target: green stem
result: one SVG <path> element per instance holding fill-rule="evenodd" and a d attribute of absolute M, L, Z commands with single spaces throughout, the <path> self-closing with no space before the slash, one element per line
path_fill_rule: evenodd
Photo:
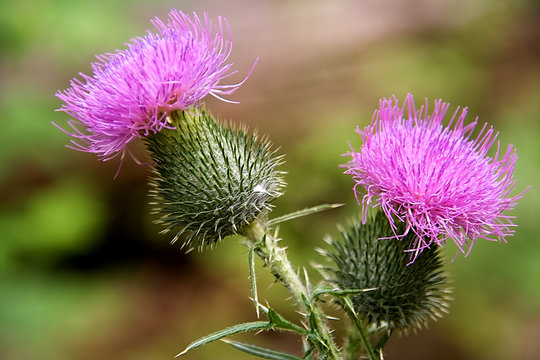
<path fill-rule="evenodd" d="M 370 360 L 377 360 L 377 356 L 373 348 L 366 332 L 361 324 L 357 324 L 358 329 L 365 347 L 368 353 Z"/>
<path fill-rule="evenodd" d="M 352 308 L 346 304 L 343 308 L 349 315 L 349 316 L 353 321 L 356 328 L 357 329 L 361 339 L 368 354 L 370 360 L 377 360 L 378 358 L 376 353 L 370 341 L 366 331 L 361 321 L 358 317 L 354 312 Z"/>
<path fill-rule="evenodd" d="M 341 356 L 328 327 L 325 316 L 321 309 L 315 304 L 310 303 L 311 297 L 307 288 L 301 280 L 288 259 L 284 249 L 278 246 L 278 239 L 271 235 L 268 230 L 267 222 L 260 220 L 254 222 L 244 230 L 244 235 L 250 243 L 250 246 L 255 246 L 256 252 L 269 268 L 274 277 L 286 287 L 298 305 L 300 311 L 304 316 L 310 325 L 313 332 L 318 338 L 315 343 L 322 354 L 328 354 L 326 358 L 340 360 Z"/>

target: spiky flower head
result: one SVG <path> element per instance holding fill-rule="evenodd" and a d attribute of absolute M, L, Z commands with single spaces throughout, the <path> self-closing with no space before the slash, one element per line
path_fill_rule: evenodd
<path fill-rule="evenodd" d="M 430 115 L 428 112 L 428 101 L 417 110 L 412 95 L 408 94 L 402 107 L 398 106 L 398 99 L 382 99 L 370 125 L 358 131 L 364 143 L 358 152 L 353 150 L 348 154 L 353 158 L 347 165 L 346 173 L 353 175 L 355 195 L 363 207 L 364 219 L 369 206 L 380 206 L 387 216 L 394 231 L 394 236 L 399 237 L 412 231 L 417 235 L 416 240 L 409 250 L 416 255 L 433 244 L 442 245 L 449 239 L 453 240 L 463 254 L 468 254 L 476 239 L 503 240 L 514 232 L 512 218 L 502 212 L 513 209 L 522 193 L 516 196 L 509 195 L 514 187 L 513 170 L 518 156 L 511 144 L 504 151 L 496 139 L 498 134 L 485 123 L 477 134 L 472 136 L 478 120 L 465 125 L 466 109 L 457 108 L 446 126 L 441 123 L 449 107 L 448 103 L 437 100 Z M 401 220 L 407 224 L 402 234 L 395 228 Z M 496 150 L 493 158 L 487 153 L 496 141 Z"/>
<path fill-rule="evenodd" d="M 327 239 L 331 246 L 331 250 L 324 254 L 332 260 L 333 264 L 325 268 L 324 273 L 327 281 L 333 284 L 340 290 L 368 290 L 352 297 L 352 301 L 357 315 L 368 324 L 380 330 L 400 330 L 404 331 L 418 329 L 425 325 L 430 318 L 435 320 L 447 312 L 449 297 L 448 281 L 443 269 L 438 247 L 433 247 L 420 254 L 414 263 L 409 265 L 410 257 L 405 251 L 415 236 L 412 232 L 399 241 L 389 238 L 393 232 L 384 214 L 379 210 L 376 216 L 363 225 L 359 218 L 351 219 L 346 226 L 340 228 L 340 235 L 338 239 L 331 237 Z M 402 223 L 397 226 L 403 231 L 405 225 Z"/>
<path fill-rule="evenodd" d="M 221 94 L 230 94 L 243 84 L 225 85 L 220 82 L 234 73 L 231 69 L 231 64 L 226 62 L 231 50 L 232 42 L 223 34 L 224 28 L 228 31 L 227 23 L 219 17 L 217 25 L 213 24 L 206 13 L 202 20 L 195 14 L 191 17 L 177 10 L 171 10 L 166 23 L 156 17 L 151 21 L 158 32 L 148 31 L 145 36 L 132 39 L 126 49 L 97 56 L 98 61 L 92 64 L 93 75 L 80 74 L 81 78 L 71 80 L 71 87 L 55 95 L 65 103 L 60 109 L 74 118 L 68 123 L 72 129 L 64 131 L 73 137 L 71 147 L 77 150 L 95 153 L 105 161 L 125 152 L 127 144 L 135 138 L 155 133 L 170 126 L 167 122 L 167 115 L 176 110 L 196 107 L 207 94 L 220 98 Z"/>
<path fill-rule="evenodd" d="M 154 197 L 155 212 L 161 215 L 159 222 L 165 226 L 164 232 L 176 231 L 174 241 L 181 237 L 185 245 L 211 245 L 227 236 L 241 232 L 243 228 L 265 212 L 271 209 L 271 202 L 280 195 L 284 187 L 282 173 L 275 168 L 282 162 L 282 157 L 275 154 L 267 141 L 248 134 L 244 131 L 224 126 L 216 121 L 204 108 L 186 112 L 180 111 L 173 111 L 168 119 L 175 129 L 165 129 L 146 138 L 148 148 L 153 159 L 155 176 L 151 182 L 152 188 L 151 193 Z"/>

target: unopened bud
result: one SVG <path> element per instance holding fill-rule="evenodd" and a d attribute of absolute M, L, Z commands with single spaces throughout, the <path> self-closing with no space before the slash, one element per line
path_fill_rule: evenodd
<path fill-rule="evenodd" d="M 448 310 L 449 289 L 437 246 L 424 250 L 411 264 L 411 254 L 407 251 L 416 235 L 411 231 L 400 240 L 394 239 L 394 234 L 383 212 L 379 212 L 363 226 L 360 219 L 351 220 L 345 227 L 340 228 L 340 239 L 328 238 L 332 250 L 325 254 L 334 264 L 325 268 L 328 282 L 332 283 L 341 290 L 364 289 L 372 289 L 353 296 L 352 300 L 356 314 L 370 325 L 380 329 L 395 330 L 406 330 L 422 328 L 429 318 L 436 319 Z M 405 229 L 400 228 L 398 233 L 403 233 Z"/>

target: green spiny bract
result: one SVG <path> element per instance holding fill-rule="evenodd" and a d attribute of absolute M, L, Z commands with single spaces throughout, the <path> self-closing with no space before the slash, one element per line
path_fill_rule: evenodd
<path fill-rule="evenodd" d="M 374 289 L 352 296 L 354 308 L 359 317 L 370 325 L 381 330 L 401 330 L 418 329 L 425 325 L 430 317 L 435 320 L 447 311 L 450 290 L 447 285 L 447 278 L 443 270 L 438 247 L 433 247 L 425 250 L 411 263 L 411 255 L 407 250 L 416 236 L 412 230 L 402 240 L 390 239 L 394 234 L 383 212 L 379 211 L 376 216 L 370 219 L 367 224 L 362 225 L 359 219 L 353 219 L 344 227 L 340 227 L 340 240 L 327 238 L 333 250 L 324 254 L 335 263 L 325 268 L 326 280 L 341 290 L 356 289 Z M 404 228 L 399 228 L 397 233 L 403 233 Z"/>
<path fill-rule="evenodd" d="M 150 182 L 152 186 L 151 193 L 154 197 L 155 212 L 162 216 L 157 222 L 165 226 L 163 232 L 176 231 L 175 242 L 181 235 L 185 245 L 212 245 L 226 236 L 238 233 L 262 213 L 271 209 L 271 202 L 280 195 L 284 185 L 281 172 L 275 169 L 282 161 L 282 157 L 276 155 L 266 140 L 258 140 L 255 135 L 250 136 L 241 130 L 225 127 L 215 121 L 210 113 L 203 109 L 193 109 L 188 112 L 176 111 L 171 114 L 169 120 L 174 129 L 164 129 L 147 137 L 147 145 L 153 159 L 155 176 Z"/>

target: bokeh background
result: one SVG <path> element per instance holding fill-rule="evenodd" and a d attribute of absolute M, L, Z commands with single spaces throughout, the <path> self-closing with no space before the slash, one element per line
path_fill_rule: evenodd
<path fill-rule="evenodd" d="M 335 232 L 335 225 L 358 211 L 351 192 L 352 181 L 338 168 L 349 145 L 361 145 L 354 128 L 368 123 L 380 97 L 414 93 L 417 100 L 441 98 L 455 105 L 469 106 L 470 114 L 497 126 L 502 144 L 513 143 L 518 149 L 516 193 L 532 185 L 513 213 L 519 226 L 508 244 L 478 242 L 469 257 L 451 261 L 457 250 L 450 245 L 446 250 L 447 268 L 453 279 L 454 295 L 450 314 L 421 332 L 391 339 L 386 351 L 387 359 L 540 359 L 540 242 L 537 234 L 540 175 L 540 9 L 538 1 L 514 0 L 353 0 L 147 1 L 2 0 L 0 8 L 0 358 L 14 360 L 114 359 L 119 360 L 170 359 L 194 339 L 228 325 L 256 319 L 249 298 L 246 251 L 238 239 L 229 238 L 210 252 L 185 254 L 153 224 L 147 197 L 149 168 L 126 160 L 118 179 L 113 179 L 119 161 L 97 162 L 95 156 L 64 148 L 69 139 L 50 123 L 66 123 L 66 114 L 53 111 L 62 104 L 53 95 L 79 72 L 89 72 L 94 55 L 119 49 L 130 38 L 144 34 L 153 15 L 165 18 L 171 7 L 228 18 L 234 42 L 232 58 L 241 80 L 257 56 L 261 58 L 248 82 L 230 98 L 241 102 L 237 106 L 209 99 L 208 105 L 215 114 L 266 134 L 287 157 L 287 193 L 276 202 L 276 215 L 325 202 L 347 203 L 342 208 L 282 225 L 282 236 L 294 262 L 318 278 L 309 263 L 321 261 L 314 248 L 324 246 L 323 235 Z M 293 307 L 285 292 L 261 269 L 259 278 L 262 296 L 275 308 L 294 318 Z M 298 338 L 273 333 L 240 337 L 258 344 L 298 353 Z M 186 359 L 250 359 L 221 342 L 187 354 Z M 145 159 L 144 147 L 136 143 L 133 150 L 139 158 Z"/>

